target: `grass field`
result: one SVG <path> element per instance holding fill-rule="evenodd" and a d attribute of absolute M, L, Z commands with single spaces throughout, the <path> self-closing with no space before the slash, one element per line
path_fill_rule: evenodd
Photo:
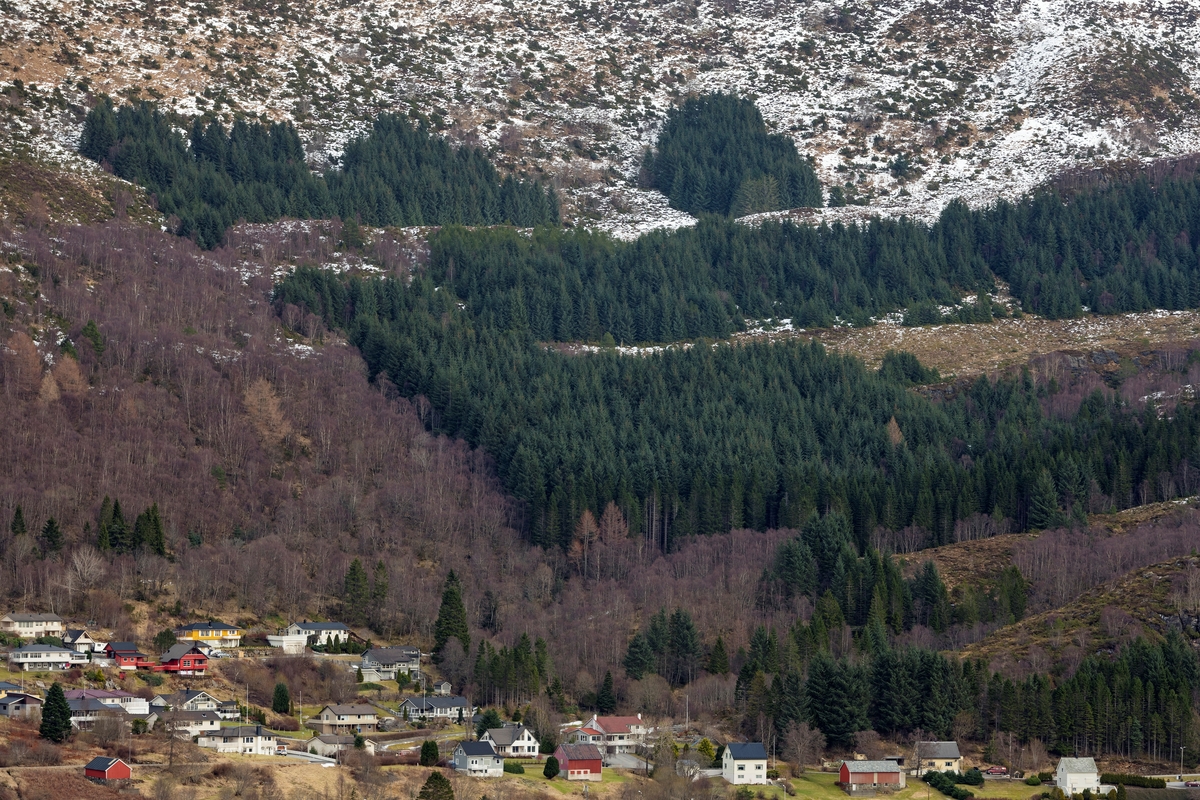
<path fill-rule="evenodd" d="M 810 798 L 817 800 L 844 800 L 847 796 L 836 784 L 838 774 L 830 772 L 807 772 L 791 781 L 797 792 L 797 797 Z M 1041 788 L 1031 787 L 1018 780 L 995 780 L 986 782 L 982 787 L 966 787 L 980 800 L 987 798 L 996 798 L 1000 800 L 1027 800 L 1041 794 Z M 949 800 L 945 796 L 923 782 L 910 778 L 906 788 L 889 795 L 879 794 L 878 797 L 890 797 L 901 800 Z M 779 787 L 762 787 L 766 796 L 770 798 L 781 798 L 785 795 Z"/>

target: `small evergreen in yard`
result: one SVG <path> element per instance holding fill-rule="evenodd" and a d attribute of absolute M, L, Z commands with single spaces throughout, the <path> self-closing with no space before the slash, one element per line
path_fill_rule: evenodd
<path fill-rule="evenodd" d="M 454 800 L 454 792 L 449 780 L 440 772 L 434 771 L 429 776 L 417 796 L 418 800 Z"/>
<path fill-rule="evenodd" d="M 559 762 L 555 756 L 552 755 L 547 758 L 544 768 L 543 773 L 546 778 L 552 780 L 559 774 L 560 770 Z"/>
<path fill-rule="evenodd" d="M 425 740 L 422 744 L 420 752 L 419 764 L 422 766 L 436 766 L 440 758 L 440 754 L 436 740 Z"/>
<path fill-rule="evenodd" d="M 272 711 L 279 714 L 289 714 L 291 710 L 290 693 L 285 682 L 280 681 L 275 685 L 272 702 Z"/>
<path fill-rule="evenodd" d="M 158 652 L 164 653 L 177 643 L 177 638 L 173 630 L 168 628 L 161 631 L 156 635 L 153 641 L 154 645 Z"/>
<path fill-rule="evenodd" d="M 56 743 L 60 743 L 66 740 L 71 734 L 71 712 L 61 684 L 56 681 L 52 685 L 47 693 L 42 712 L 42 720 L 39 733 L 42 737 Z"/>

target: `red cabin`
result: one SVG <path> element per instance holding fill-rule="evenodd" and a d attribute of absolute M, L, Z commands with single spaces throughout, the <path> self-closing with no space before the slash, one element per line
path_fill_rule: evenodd
<path fill-rule="evenodd" d="M 133 642 L 113 642 L 106 645 L 105 655 L 114 661 L 117 667 L 124 670 L 146 669 L 151 667 L 152 663 L 147 655 L 139 651 Z"/>
<path fill-rule="evenodd" d="M 174 646 L 161 656 L 159 665 L 153 667 L 153 671 L 174 673 L 182 675 L 203 675 L 207 667 L 208 657 L 194 645 L 186 643 L 181 643 Z"/>
<path fill-rule="evenodd" d="M 867 789 L 874 789 L 884 787 L 892 787 L 903 788 L 904 784 L 900 767 L 896 761 L 889 760 L 867 761 L 844 761 L 841 766 L 839 782 L 844 790 L 851 793 Z"/>
<path fill-rule="evenodd" d="M 113 780 L 127 780 L 131 778 L 131 767 L 121 759 L 106 757 L 96 757 L 85 766 L 85 777 L 92 780 L 104 781 Z"/>
<path fill-rule="evenodd" d="M 602 756 L 597 746 L 592 744 L 560 744 L 553 756 L 559 761 L 560 774 L 568 780 L 600 781 L 602 777 Z"/>

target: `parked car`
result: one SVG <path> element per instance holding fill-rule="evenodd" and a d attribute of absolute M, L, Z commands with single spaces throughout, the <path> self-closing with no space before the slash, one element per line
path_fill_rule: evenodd
<path fill-rule="evenodd" d="M 1200 788 L 1200 781 L 1194 780 L 1184 781 L 1184 786 L 1187 788 Z"/>
<path fill-rule="evenodd" d="M 1000 766 L 993 766 L 986 769 L 986 774 L 991 775 L 1007 775 L 1008 771 L 1006 767 Z"/>

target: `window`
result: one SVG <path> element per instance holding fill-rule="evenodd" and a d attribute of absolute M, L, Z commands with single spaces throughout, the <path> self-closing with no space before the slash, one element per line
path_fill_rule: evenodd
<path fill-rule="evenodd" d="M 737 768 L 738 771 L 744 771 L 745 769 L 745 765 L 738 765 Z"/>

